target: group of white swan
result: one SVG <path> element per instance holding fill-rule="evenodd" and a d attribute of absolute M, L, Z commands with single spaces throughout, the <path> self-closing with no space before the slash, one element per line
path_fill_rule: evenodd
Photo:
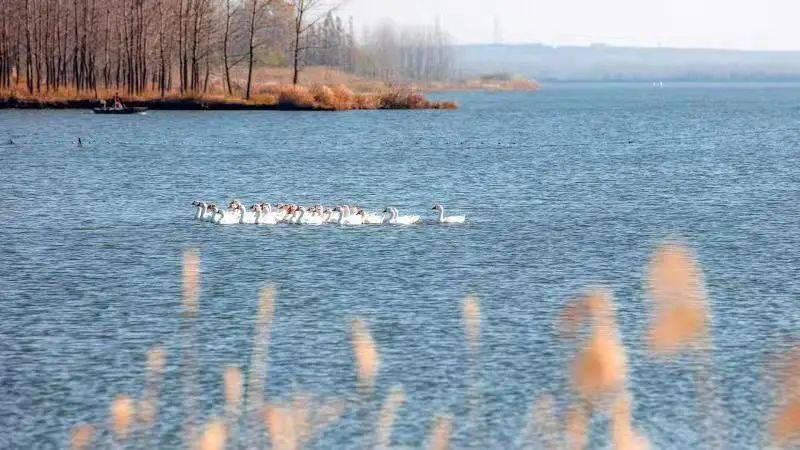
<path fill-rule="evenodd" d="M 392 207 L 385 208 L 382 213 L 371 213 L 355 206 L 345 205 L 339 205 L 332 208 L 319 205 L 309 207 L 299 206 L 295 204 L 278 204 L 273 206 L 269 203 L 257 203 L 252 205 L 248 211 L 240 201 L 234 200 L 229 203 L 227 210 L 219 208 L 214 204 L 201 201 L 196 201 L 192 203 L 196 208 L 195 219 L 221 225 L 244 224 L 274 225 L 279 223 L 309 225 L 335 224 L 351 226 L 364 225 L 411 225 L 421 223 L 421 217 L 417 215 L 399 215 L 398 210 Z M 446 224 L 459 224 L 465 222 L 466 216 L 444 216 L 444 206 L 437 204 L 431 208 L 438 211 L 437 223 Z"/>

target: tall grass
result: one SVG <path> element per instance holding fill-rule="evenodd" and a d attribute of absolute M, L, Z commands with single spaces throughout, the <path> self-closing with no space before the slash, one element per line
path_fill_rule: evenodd
<path fill-rule="evenodd" d="M 351 338 L 357 390 L 352 397 L 323 399 L 306 392 L 295 392 L 288 402 L 265 398 L 271 325 L 274 317 L 276 290 L 269 284 L 259 292 L 249 370 L 246 378 L 237 366 L 226 366 L 222 379 L 224 387 L 224 418 L 212 417 L 196 429 L 193 420 L 185 422 L 184 446 L 204 450 L 219 450 L 225 448 L 269 448 L 292 450 L 309 446 L 344 415 L 355 411 L 363 421 L 360 431 L 364 448 L 386 449 L 392 447 L 392 431 L 406 399 L 402 385 L 391 386 L 378 410 L 370 413 L 371 397 L 379 390 L 380 350 L 365 320 L 357 318 L 351 322 Z M 615 450 L 642 450 L 650 447 L 649 439 L 636 424 L 631 411 L 636 400 L 628 386 L 628 356 L 617 326 L 614 299 L 610 291 L 592 288 L 566 303 L 554 321 L 560 337 L 574 348 L 574 354 L 564 371 L 568 392 L 545 392 L 535 395 L 517 441 L 521 448 L 585 449 L 589 444 L 589 424 L 598 416 L 606 418 L 607 440 Z M 680 353 L 697 356 L 702 365 L 693 380 L 699 393 L 696 407 L 707 419 L 702 442 L 709 447 L 725 448 L 723 422 L 719 420 L 721 408 L 712 395 L 710 345 L 710 308 L 700 267 L 687 246 L 673 242 L 657 247 L 648 265 L 646 284 L 652 314 L 647 329 L 647 349 L 653 356 L 672 357 Z M 112 448 L 134 447 L 155 448 L 159 443 L 150 442 L 150 427 L 157 418 L 157 394 L 167 358 L 163 348 L 155 347 L 148 354 L 144 395 L 138 400 L 120 393 L 110 403 L 107 423 L 81 424 L 73 429 L 68 446 L 76 450 L 100 445 L 99 436 L 110 436 Z M 434 450 L 451 448 L 454 428 L 465 426 L 481 432 L 469 438 L 467 445 L 484 448 L 478 385 L 481 347 L 481 310 L 478 298 L 469 294 L 461 304 L 462 326 L 469 357 L 468 409 L 466 417 L 457 417 L 444 410 L 430 416 L 428 436 L 418 444 Z M 800 443 L 800 347 L 781 356 L 775 364 L 777 400 L 765 433 L 767 446 L 781 448 Z M 199 308 L 200 273 L 198 252 L 192 248 L 184 253 L 183 298 L 184 339 L 190 341 Z M 196 384 L 191 348 L 184 361 L 183 384 Z M 197 408 L 194 399 L 184 398 L 184 408 Z M 196 396 L 195 386 L 184 390 L 184 396 Z M 555 400 L 556 396 L 569 400 L 561 408 Z M 195 417 L 196 411 L 183 411 L 187 417 Z"/>

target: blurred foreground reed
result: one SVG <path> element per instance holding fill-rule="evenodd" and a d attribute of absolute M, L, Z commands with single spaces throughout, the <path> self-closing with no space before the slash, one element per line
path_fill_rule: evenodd
<path fill-rule="evenodd" d="M 362 421 L 360 447 L 380 449 L 392 448 L 392 432 L 398 413 L 406 401 L 403 386 L 392 386 L 374 412 L 368 405 L 380 387 L 376 383 L 381 364 L 380 348 L 364 319 L 354 319 L 350 326 L 357 392 L 346 398 L 319 398 L 304 392 L 294 392 L 288 402 L 265 398 L 270 331 L 275 311 L 275 289 L 269 284 L 260 291 L 248 374 L 244 375 L 237 366 L 227 366 L 223 372 L 224 417 L 211 417 L 199 424 L 195 401 L 197 385 L 197 356 L 192 348 L 183 347 L 181 358 L 185 421 L 182 441 L 186 448 L 205 450 L 249 448 L 299 449 L 311 445 L 347 412 L 357 412 Z M 541 392 L 531 400 L 527 418 L 516 441 L 506 447 L 573 449 L 588 448 L 590 440 L 589 429 L 593 417 L 605 418 L 607 440 L 615 450 L 639 450 L 651 447 L 647 436 L 636 426 L 632 413 L 635 398 L 628 386 L 628 356 L 620 336 L 612 293 L 604 289 L 592 288 L 570 300 L 553 321 L 557 334 L 575 350 L 564 372 L 569 392 Z M 701 270 L 688 246 L 671 241 L 656 248 L 648 265 L 646 284 L 651 316 L 647 331 L 648 352 L 657 357 L 671 357 L 681 354 L 700 362 L 692 379 L 698 394 L 696 408 L 705 420 L 700 431 L 703 448 L 725 448 L 722 412 L 712 380 L 710 309 Z M 123 448 L 155 448 L 160 445 L 152 440 L 152 426 L 157 419 L 159 385 L 168 357 L 160 346 L 148 352 L 145 388 L 140 400 L 121 393 L 110 403 L 107 423 L 75 425 L 68 446 L 75 450 L 100 447 Z M 471 432 L 465 445 L 484 449 L 479 383 L 481 312 L 478 298 L 469 294 L 462 303 L 462 322 L 469 363 L 466 417 L 458 417 L 445 410 L 431 413 L 427 438 L 416 446 L 437 450 L 451 448 L 455 428 L 465 424 Z M 800 345 L 775 361 L 777 400 L 765 434 L 764 447 L 781 448 L 800 444 Z M 200 290 L 199 259 L 195 248 L 184 252 L 182 342 L 192 344 Z"/>

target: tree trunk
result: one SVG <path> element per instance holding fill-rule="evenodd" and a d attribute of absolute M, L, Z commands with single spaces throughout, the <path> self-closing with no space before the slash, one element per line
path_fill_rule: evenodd
<path fill-rule="evenodd" d="M 254 43 L 255 21 L 258 0 L 252 0 L 253 4 L 251 15 L 249 36 L 248 55 L 248 72 L 246 90 L 246 99 L 250 99 L 254 56 L 253 52 L 254 50 Z"/>
<path fill-rule="evenodd" d="M 224 32 L 223 45 L 223 58 L 224 68 L 225 82 L 227 89 L 229 95 L 232 95 L 232 90 L 230 78 L 230 69 L 228 55 L 228 48 L 230 25 L 231 16 L 230 3 L 231 0 L 226 0 L 226 19 Z"/>

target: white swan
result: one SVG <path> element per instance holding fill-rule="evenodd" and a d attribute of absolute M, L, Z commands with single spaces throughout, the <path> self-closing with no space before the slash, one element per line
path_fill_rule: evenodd
<path fill-rule="evenodd" d="M 212 207 L 216 208 L 216 204 L 215 203 L 212 203 L 208 204 L 205 210 L 205 212 L 202 218 L 202 220 L 206 221 L 211 222 L 214 214 L 210 207 Z"/>
<path fill-rule="evenodd" d="M 337 223 L 340 225 L 363 225 L 363 212 L 360 211 L 356 214 L 351 214 L 350 207 L 347 205 L 340 207 L 335 207 L 340 213 L 339 219 Z"/>
<path fill-rule="evenodd" d="M 338 206 L 331 210 L 327 210 L 327 215 L 326 222 L 329 223 L 339 223 L 340 218 L 342 217 L 342 213 Z"/>
<path fill-rule="evenodd" d="M 264 225 L 273 225 L 277 224 L 278 220 L 276 214 L 272 210 L 271 204 L 266 203 L 261 204 L 257 205 L 260 214 L 257 218 L 257 222 L 256 223 Z"/>
<path fill-rule="evenodd" d="M 202 201 L 201 201 L 191 203 L 197 207 L 194 218 L 197 220 L 206 221 L 211 221 L 213 217 L 213 214 L 210 209 L 210 205 Z"/>
<path fill-rule="evenodd" d="M 407 215 L 399 216 L 396 207 L 385 208 L 384 212 L 389 212 L 391 217 L 387 220 L 389 224 L 400 225 L 409 225 L 416 224 L 420 223 L 421 218 L 417 215 Z"/>
<path fill-rule="evenodd" d="M 236 208 L 239 214 L 240 224 L 257 224 L 257 215 L 254 208 L 251 205 L 250 211 L 247 211 L 242 203 L 237 201 L 236 204 Z"/>
<path fill-rule="evenodd" d="M 240 223 L 241 219 L 241 214 L 238 213 L 238 211 L 234 212 L 230 211 L 224 211 L 218 208 L 213 204 L 211 208 L 213 214 L 212 219 L 212 223 L 222 225 L 227 225 L 236 224 Z"/>
<path fill-rule="evenodd" d="M 286 221 L 287 215 L 286 205 L 279 203 L 278 203 L 274 212 L 277 222 L 281 222 L 282 223 Z"/>
<path fill-rule="evenodd" d="M 363 223 L 365 224 L 380 225 L 384 223 L 385 219 L 384 214 L 377 214 L 371 213 L 361 210 L 363 213 Z"/>
<path fill-rule="evenodd" d="M 438 210 L 438 223 L 443 224 L 459 224 L 464 223 L 466 219 L 466 215 L 456 216 L 444 216 L 444 207 L 440 204 L 435 204 L 432 209 L 434 210 Z"/>
<path fill-rule="evenodd" d="M 196 210 L 194 218 L 197 220 L 202 220 L 203 218 L 205 207 L 205 202 L 194 201 L 193 200 L 192 205 L 196 207 Z"/>
<path fill-rule="evenodd" d="M 317 215 L 312 211 L 307 211 L 304 207 L 300 207 L 301 214 L 298 219 L 298 223 L 305 225 L 319 225 L 323 224 L 322 217 Z"/>

